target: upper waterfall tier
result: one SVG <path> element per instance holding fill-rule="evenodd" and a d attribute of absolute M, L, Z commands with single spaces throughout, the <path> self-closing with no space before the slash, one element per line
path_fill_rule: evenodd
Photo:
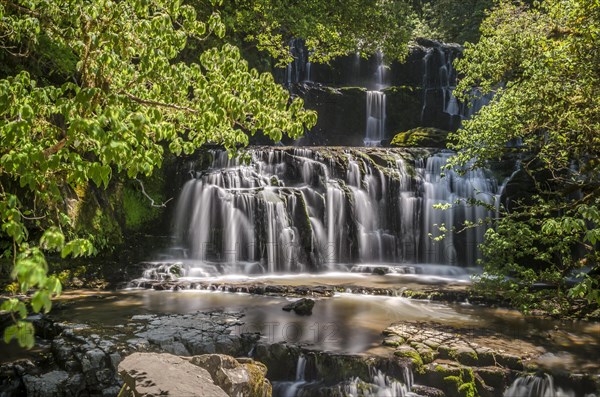
<path fill-rule="evenodd" d="M 290 42 L 290 51 L 294 60 L 286 68 L 275 71 L 276 78 L 293 93 L 302 97 L 307 108 L 317 110 L 319 117 L 317 125 L 294 144 L 309 145 L 330 145 L 359 146 L 386 145 L 398 133 L 421 127 L 431 127 L 447 131 L 455 131 L 464 119 L 469 118 L 490 100 L 490 96 L 480 97 L 468 104 L 460 102 L 453 93 L 457 83 L 457 72 L 454 68 L 454 61 L 462 55 L 462 49 L 459 45 L 446 44 L 420 39 L 418 45 L 412 46 L 406 59 L 402 62 L 385 60 L 385 56 L 379 53 L 367 59 L 352 55 L 334 59 L 330 65 L 314 64 L 309 63 L 309 52 L 300 39 Z M 381 112 L 387 116 L 378 120 L 376 126 L 385 133 L 375 139 L 369 137 L 368 123 L 375 121 L 371 112 L 372 92 L 379 92 L 386 99 Z"/>
<path fill-rule="evenodd" d="M 290 272 L 334 269 L 341 263 L 426 263 L 474 265 L 478 256 L 477 246 L 483 239 L 483 230 L 472 229 L 456 235 L 450 233 L 440 242 L 431 238 L 441 234 L 439 227 L 450 229 L 466 220 L 473 222 L 495 215 L 483 207 L 467 205 L 464 200 L 475 199 L 491 204 L 498 201 L 498 184 L 483 171 L 471 172 L 461 177 L 450 170 L 443 175 L 442 168 L 450 154 L 445 152 L 434 153 L 424 150 L 406 150 L 371 148 L 296 148 L 269 147 L 248 149 L 246 161 L 228 158 L 225 151 L 211 151 L 212 163 L 208 169 L 199 170 L 190 165 L 193 177 L 184 185 L 177 203 L 174 228 L 182 258 L 211 262 L 216 268 L 228 264 L 256 272 Z M 433 204 L 449 204 L 452 209 L 434 209 Z"/>

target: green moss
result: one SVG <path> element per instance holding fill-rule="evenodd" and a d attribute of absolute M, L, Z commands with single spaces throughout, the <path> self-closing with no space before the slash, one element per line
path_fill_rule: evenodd
<path fill-rule="evenodd" d="M 411 359 L 412 362 L 415 367 L 415 369 L 419 369 L 424 365 L 423 361 L 421 357 L 417 351 L 413 349 L 401 349 L 403 350 L 398 350 L 394 352 L 394 355 Z"/>
<path fill-rule="evenodd" d="M 125 228 L 131 230 L 139 230 L 146 224 L 156 219 L 161 213 L 160 209 L 152 206 L 148 198 L 144 197 L 141 192 L 130 186 L 126 186 L 123 191 L 122 202 L 122 206 L 125 218 Z M 159 196 L 153 199 L 155 200 L 159 200 L 163 198 Z"/>
<path fill-rule="evenodd" d="M 444 381 L 449 389 L 452 395 L 456 395 L 460 397 L 478 397 L 479 395 L 475 383 L 475 378 L 473 372 L 471 368 L 463 367 L 458 375 L 452 375 L 444 377 Z M 437 366 L 436 369 L 437 372 Z"/>
<path fill-rule="evenodd" d="M 448 131 L 429 127 L 418 127 L 407 131 L 396 134 L 390 143 L 394 146 L 405 147 L 439 147 L 443 148 L 446 147 L 446 143 Z"/>

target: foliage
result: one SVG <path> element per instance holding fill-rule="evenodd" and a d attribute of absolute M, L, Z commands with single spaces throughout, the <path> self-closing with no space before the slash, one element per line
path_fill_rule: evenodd
<path fill-rule="evenodd" d="M 599 266 L 600 214 L 600 68 L 600 4 L 593 0 L 548 0 L 531 6 L 502 1 L 483 23 L 481 40 L 476 44 L 467 44 L 463 58 L 456 66 L 464 76 L 457 87 L 465 100 L 476 91 L 479 95 L 495 92 L 493 100 L 455 134 L 457 154 L 452 160 L 453 166 L 478 167 L 504 155 L 508 142 L 523 142 L 517 151 L 522 153 L 521 167 L 531 181 L 531 197 L 511 203 L 495 229 L 488 230 L 483 248 L 486 272 L 480 282 L 481 286 L 505 292 L 511 300 L 525 310 L 535 309 L 532 305 L 545 305 L 544 309 L 557 313 L 564 309 L 571 299 L 586 297 L 591 301 L 597 300 Z M 586 269 L 587 276 L 569 291 L 568 277 Z M 536 291 L 535 282 L 544 282 L 549 290 Z"/>
<path fill-rule="evenodd" d="M 342 3 L 325 0 L 291 1 L 273 0 L 223 0 L 218 8 L 226 25 L 239 39 L 247 44 L 254 45 L 261 51 L 265 51 L 274 58 L 279 60 L 279 66 L 284 65 L 292 60 L 289 48 L 289 41 L 295 38 L 304 38 L 312 61 L 327 62 L 336 57 L 357 52 L 366 55 L 381 51 L 392 59 L 402 59 L 407 53 L 407 44 L 412 28 L 410 4 L 404 0 L 347 0 Z M 196 0 L 196 9 L 208 9 L 206 0 Z"/>
<path fill-rule="evenodd" d="M 415 27 L 413 33 L 413 37 L 422 37 L 435 39 L 447 42 L 453 42 L 462 44 L 466 42 L 475 43 L 479 38 L 479 28 L 486 15 L 487 11 L 493 7 L 493 0 L 468 0 L 464 1 L 446 0 L 434 0 L 432 1 L 421 1 L 416 4 Z"/>
<path fill-rule="evenodd" d="M 75 235 L 70 196 L 91 184 L 105 189 L 114 176 L 150 175 L 161 163 L 166 151 L 189 154 L 205 143 L 221 144 L 232 152 L 248 143 L 248 135 L 262 133 L 277 141 L 285 134 L 295 138 L 317 122 L 314 112 L 304 110 L 301 98 L 290 99 L 288 93 L 274 82 L 272 76 L 249 69 L 238 49 L 229 44 L 208 48 L 191 63 L 177 60 L 191 38 L 200 41 L 210 36 L 223 38 L 225 26 L 217 13 L 198 21 L 194 7 L 170 0 L 87 1 L 83 0 L 0 0 L 0 47 L 3 59 L 11 59 L 16 68 L 5 72 L 7 77 L 0 81 L 0 177 L 1 259 L 13 263 L 12 276 L 19 281 L 21 292 L 37 289 L 30 302 L 34 311 L 50 310 L 50 297 L 61 292 L 57 278 L 47 276 L 47 265 L 44 252 L 59 252 L 63 258 L 93 254 L 94 248 L 90 241 Z M 6 339 L 16 337 L 22 345 L 31 346 L 31 325 L 23 321 L 27 314 L 22 303 L 11 299 L 1 309 L 10 311 L 18 322 L 7 330 Z M 35 74 L 46 70 L 32 67 L 31 57 L 47 60 L 46 53 L 65 55 L 60 59 L 51 61 L 60 73 L 51 78 Z"/>

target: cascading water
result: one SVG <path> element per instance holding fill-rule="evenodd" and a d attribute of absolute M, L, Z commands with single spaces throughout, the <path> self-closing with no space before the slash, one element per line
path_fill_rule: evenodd
<path fill-rule="evenodd" d="M 418 395 L 410 391 L 412 387 L 412 371 L 405 367 L 404 379 L 404 383 L 389 377 L 380 370 L 373 370 L 372 378 L 368 384 L 359 378 L 353 379 L 345 385 L 339 387 L 340 394 L 357 397 L 417 397 Z"/>
<path fill-rule="evenodd" d="M 383 63 L 383 54 L 377 53 L 377 65 L 374 82 L 374 86 L 375 90 L 371 90 L 367 91 L 366 111 L 366 119 L 365 138 L 364 140 L 365 146 L 380 146 L 385 137 L 386 109 L 386 95 L 382 90 L 386 87 L 385 80 L 385 66 Z"/>
<path fill-rule="evenodd" d="M 492 204 L 497 200 L 498 187 L 495 180 L 485 175 L 485 171 L 473 171 L 461 176 L 449 170 L 443 178 L 441 169 L 451 154 L 442 152 L 423 158 L 409 150 L 389 149 L 272 148 L 249 149 L 250 163 L 244 163 L 237 159 L 229 160 L 225 152 L 212 151 L 213 161 L 210 169 L 199 172 L 185 184 L 178 200 L 174 222 L 175 236 L 183 256 L 176 259 L 187 261 L 181 268 L 184 275 L 208 273 L 245 273 L 321 271 L 359 263 L 421 263 L 474 265 L 478 255 L 477 245 L 483 240 L 483 231 L 470 230 L 457 237 L 449 235 L 441 243 L 429 237 L 440 234 L 438 228 L 443 225 L 449 230 L 467 220 L 473 222 L 495 215 L 484 207 L 465 205 L 464 200 L 477 199 Z M 451 205 L 451 209 L 443 210 L 433 208 L 434 204 Z"/>
<path fill-rule="evenodd" d="M 367 116 L 364 142 L 366 146 L 380 146 L 382 141 L 385 137 L 386 105 L 386 98 L 385 93 L 379 91 L 367 91 L 367 99 L 366 112 Z"/>
<path fill-rule="evenodd" d="M 299 355 L 296 366 L 296 373 L 295 380 L 291 382 L 287 381 L 279 382 L 274 382 L 274 396 L 279 397 L 296 397 L 300 389 L 307 384 L 305 377 L 306 365 L 307 361 L 305 355 Z"/>
<path fill-rule="evenodd" d="M 434 111 L 429 106 L 442 106 L 441 111 L 450 116 L 449 120 L 449 124 L 446 128 L 453 131 L 458 125 L 453 123 L 453 117 L 458 117 L 459 119 L 467 119 L 479 111 L 482 107 L 490 102 L 493 94 L 481 95 L 477 95 L 477 89 L 473 90 L 472 95 L 473 99 L 468 103 L 464 103 L 459 101 L 454 94 L 457 83 L 457 72 L 454 67 L 454 62 L 461 51 L 454 47 L 436 47 L 427 49 L 422 61 L 422 68 L 424 72 L 422 85 L 423 91 L 423 97 L 421 117 L 423 123 L 429 111 Z M 441 97 L 441 101 L 434 99 Z"/>
<path fill-rule="evenodd" d="M 530 375 L 517 378 L 505 392 L 503 397 L 575 397 L 575 393 L 572 391 L 564 390 L 559 387 L 555 387 L 553 377 L 547 373 L 543 375 Z M 595 397 L 592 393 L 585 397 Z"/>

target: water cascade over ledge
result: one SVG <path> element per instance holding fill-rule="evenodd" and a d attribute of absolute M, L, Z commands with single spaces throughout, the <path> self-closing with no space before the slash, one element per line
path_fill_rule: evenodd
<path fill-rule="evenodd" d="M 177 245 L 174 258 L 190 262 L 184 269 L 186 276 L 201 276 L 236 273 L 312 272 L 350 268 L 354 265 L 420 263 L 474 266 L 479 255 L 477 245 L 483 240 L 483 230 L 473 229 L 454 236 L 450 233 L 440 242 L 431 238 L 441 234 L 439 227 L 458 227 L 466 220 L 473 222 L 493 216 L 493 212 L 483 207 L 466 205 L 464 200 L 475 199 L 491 204 L 496 203 L 500 192 L 496 181 L 483 171 L 470 172 L 463 176 L 442 169 L 451 153 L 430 151 L 369 148 L 288 148 L 267 147 L 248 149 L 249 162 L 229 158 L 225 151 L 212 151 L 211 167 L 198 171 L 191 165 L 191 179 L 185 183 L 177 203 L 173 226 Z M 434 209 L 434 204 L 451 205 L 448 210 Z"/>

